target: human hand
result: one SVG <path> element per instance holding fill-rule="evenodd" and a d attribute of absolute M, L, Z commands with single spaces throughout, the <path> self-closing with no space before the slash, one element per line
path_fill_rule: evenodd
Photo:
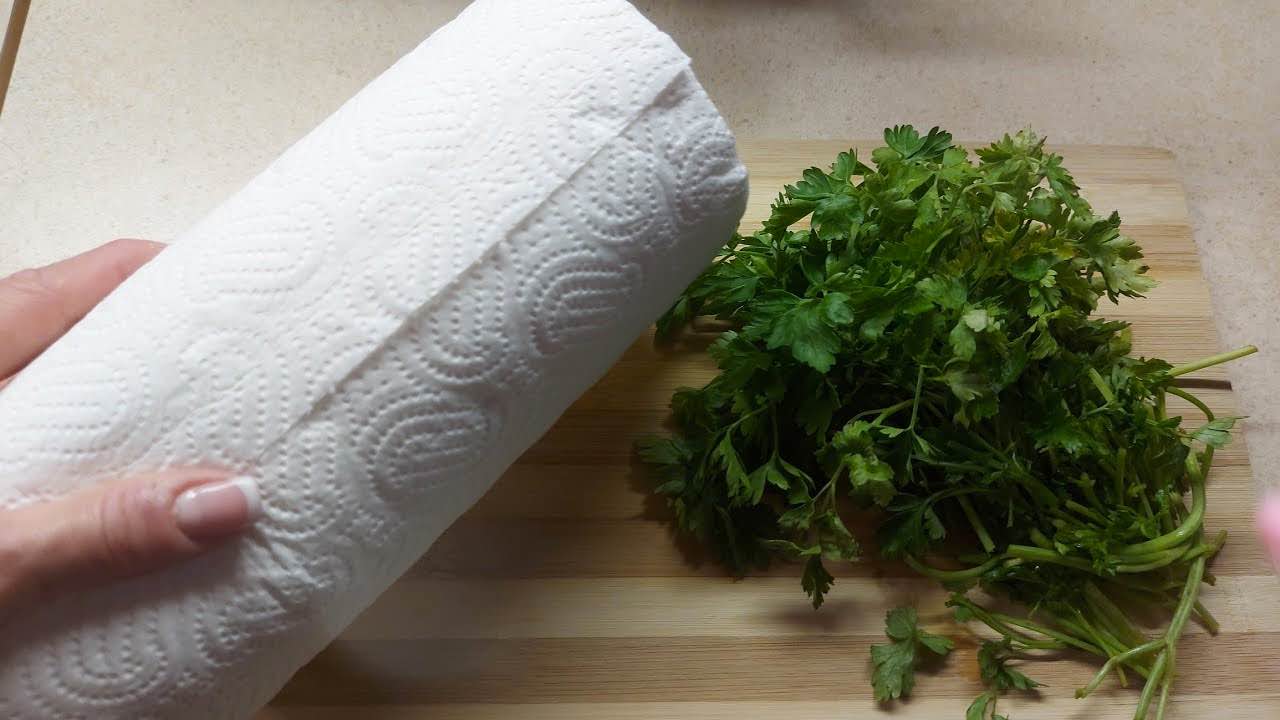
<path fill-rule="evenodd" d="M 239 533 L 262 513 L 255 481 L 211 469 L 189 468 L 103 482 L 54 501 L 0 511 L 0 621 L 19 607 L 62 593 L 152 571 L 193 556 Z M 139 240 L 119 240 L 48 267 L 24 271 L 0 280 L 0 392 L 11 377 L 62 335 L 120 283 L 159 252 L 163 245 Z"/>

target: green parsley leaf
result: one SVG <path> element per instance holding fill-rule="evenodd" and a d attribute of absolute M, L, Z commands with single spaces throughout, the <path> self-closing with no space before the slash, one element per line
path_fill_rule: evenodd
<path fill-rule="evenodd" d="M 886 634 L 893 642 L 888 645 L 873 645 L 870 650 L 874 668 L 873 685 L 876 699 L 882 702 L 909 695 L 916 681 L 914 675 L 919 663 L 919 649 L 923 648 L 939 656 L 946 656 L 955 646 L 949 639 L 919 630 L 916 610 L 911 607 L 902 607 L 890 611 L 886 616 Z"/>
<path fill-rule="evenodd" d="M 964 306 L 967 299 L 967 289 L 957 278 L 933 276 L 920 280 L 915 286 L 918 292 L 925 298 L 942 308 L 949 309 L 958 309 Z"/>
<path fill-rule="evenodd" d="M 900 155 L 903 159 L 918 158 L 928 160 L 937 160 L 941 158 L 944 151 L 951 147 L 952 136 L 936 127 L 932 128 L 925 137 L 921 138 L 919 134 L 911 125 L 904 125 L 885 130 L 884 135 L 886 145 Z"/>
<path fill-rule="evenodd" d="M 802 588 L 810 597 L 814 609 L 818 609 L 823 604 L 826 595 L 834 582 L 834 577 L 824 568 L 820 555 L 813 555 L 806 561 L 802 577 Z"/>
<path fill-rule="evenodd" d="M 1018 690 L 1027 691 L 1041 686 L 1017 670 L 1007 666 L 1008 661 L 1013 655 L 1010 638 L 1006 637 L 1001 642 L 984 641 L 979 649 L 978 658 L 980 673 L 983 682 L 996 691 Z"/>
<path fill-rule="evenodd" d="M 849 325 L 853 323 L 855 318 L 849 297 L 843 293 L 833 292 L 825 295 L 822 301 L 822 310 L 826 321 L 833 326 Z"/>
<path fill-rule="evenodd" d="M 872 455 L 863 454 L 847 455 L 845 462 L 853 488 L 852 492 L 866 492 L 880 507 L 887 507 L 896 493 L 896 488 L 893 483 L 893 468 Z"/>
<path fill-rule="evenodd" d="M 1010 720 L 1007 716 L 996 714 L 995 710 L 998 697 L 995 693 L 988 691 L 977 696 L 967 709 L 965 716 L 965 720 Z"/>
<path fill-rule="evenodd" d="M 956 323 L 949 336 L 949 341 L 955 357 L 960 360 L 968 361 L 972 359 L 977 349 L 977 336 L 971 326 L 963 320 Z M 958 395 L 963 399 L 964 395 Z"/>
<path fill-rule="evenodd" d="M 1210 447 L 1217 448 L 1225 447 L 1231 440 L 1230 430 L 1234 427 L 1235 422 L 1241 418 L 1235 417 L 1220 417 L 1210 421 L 1192 431 L 1191 438 Z"/>
<path fill-rule="evenodd" d="M 799 302 L 775 320 L 767 341 L 767 348 L 772 350 L 788 346 L 795 359 L 825 373 L 834 364 L 835 354 L 840 348 L 839 338 L 825 320 L 822 305 L 818 301 L 810 299 Z"/>

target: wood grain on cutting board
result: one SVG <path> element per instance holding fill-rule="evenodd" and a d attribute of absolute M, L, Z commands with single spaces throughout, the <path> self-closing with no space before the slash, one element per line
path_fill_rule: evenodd
<path fill-rule="evenodd" d="M 291 682 L 257 720 L 499 720 L 633 720 L 730 718 L 960 720 L 970 700 L 980 692 L 973 635 L 950 622 L 941 589 L 897 564 L 871 562 L 832 568 L 838 580 L 824 608 L 813 612 L 799 584 L 799 568 L 784 565 L 737 582 L 671 536 L 664 507 L 647 495 L 646 476 L 630 451 L 637 437 L 662 431 L 670 395 L 677 386 L 703 384 L 715 370 L 702 351 L 710 338 L 693 336 L 672 350 L 656 351 L 647 333 L 399 582 Z M 1202 596 L 1223 626 L 1216 639 L 1192 622 L 1178 653 L 1179 681 L 1170 719 L 1280 717 L 1280 587 L 1251 531 L 1254 490 L 1243 440 L 1239 438 L 1218 456 L 1210 480 L 1206 531 L 1230 530 L 1229 543 L 1211 567 L 1219 581 Z M 1080 146 L 1057 148 L 1098 213 L 1119 209 L 1126 233 L 1142 244 L 1159 287 L 1146 299 L 1103 308 L 1102 314 L 1134 323 L 1135 352 L 1181 363 L 1220 351 L 1173 156 L 1165 150 L 1133 147 Z M 882 641 L 884 611 L 914 601 L 929 629 L 958 638 L 958 648 L 938 671 L 921 675 L 911 701 L 881 708 L 870 696 L 868 646 Z M 1085 701 L 1071 698 L 1097 666 L 1075 658 L 1031 665 L 1027 672 L 1047 686 L 1038 699 L 1004 698 L 1000 710 L 1020 720 L 1131 718 L 1138 691 L 1109 686 Z M 759 225 L 780 188 L 811 165 L 826 165 L 850 142 L 784 140 L 741 143 L 753 187 L 744 227 Z M 1191 379 L 1214 412 L 1230 413 L 1235 405 L 1221 368 L 1212 368 Z M 878 143 L 852 143 L 864 154 Z"/>

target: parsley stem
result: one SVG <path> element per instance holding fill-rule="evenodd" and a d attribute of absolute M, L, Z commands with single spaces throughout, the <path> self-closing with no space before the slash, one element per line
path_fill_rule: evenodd
<path fill-rule="evenodd" d="M 1000 563 L 1004 559 L 1000 557 L 995 557 L 980 565 L 962 570 L 942 570 L 926 565 L 912 555 L 904 556 L 904 562 L 914 570 L 923 575 L 945 582 L 958 582 L 976 579 Z"/>
<path fill-rule="evenodd" d="M 1035 562 L 1044 562 L 1062 565 L 1086 572 L 1095 573 L 1092 564 L 1084 559 L 1064 556 L 1054 551 L 1032 546 L 1020 545 L 1009 545 L 1006 552 L 1009 556 Z"/>
<path fill-rule="evenodd" d="M 1214 413 L 1207 405 L 1193 394 L 1175 386 L 1171 386 L 1167 388 L 1167 392 L 1188 401 L 1196 407 L 1206 416 L 1206 420 L 1211 421 L 1215 419 Z"/>
<path fill-rule="evenodd" d="M 1232 361 L 1258 352 L 1257 346 L 1249 345 L 1235 350 L 1208 357 L 1197 361 L 1173 367 L 1166 374 L 1171 377 L 1177 377 L 1223 363 Z"/>
<path fill-rule="evenodd" d="M 1032 541 L 1035 545 L 1046 550 L 1053 551 L 1054 546 L 1051 540 L 1038 528 L 1032 527 L 1029 534 Z"/>
<path fill-rule="evenodd" d="M 1080 620 L 1080 626 L 1084 634 L 1095 642 L 1104 652 L 1108 658 L 1123 653 L 1127 648 L 1122 645 L 1118 639 L 1098 623 L 1090 624 L 1077 609 L 1076 613 Z M 1122 665 L 1116 665 L 1115 669 L 1118 680 L 1122 687 L 1128 687 L 1128 681 Z"/>
<path fill-rule="evenodd" d="M 1163 720 L 1171 690 L 1172 682 L 1172 678 L 1167 678 L 1162 685 L 1160 696 L 1157 706 L 1156 716 L 1156 720 Z"/>
<path fill-rule="evenodd" d="M 1116 496 L 1115 502 L 1120 505 L 1126 505 L 1126 497 L 1124 479 L 1127 468 L 1127 448 L 1122 448 L 1117 452 L 1116 463 L 1116 471 L 1114 474 L 1114 491 Z"/>
<path fill-rule="evenodd" d="M 1160 653 L 1152 669 L 1151 674 L 1143 688 L 1136 711 L 1134 716 L 1135 720 L 1145 720 L 1156 690 L 1163 678 L 1169 662 L 1169 656 L 1166 645 L 1165 650 Z"/>
<path fill-rule="evenodd" d="M 1194 613 L 1201 624 L 1211 635 L 1217 635 L 1220 629 L 1219 623 L 1209 610 L 1205 607 L 1201 601 L 1197 600 L 1193 606 Z"/>
<path fill-rule="evenodd" d="M 994 630 L 999 633 L 1015 640 L 1027 649 L 1050 650 L 1066 650 L 1070 647 L 1055 640 L 1046 640 L 1038 639 L 1011 626 L 1004 624 L 988 615 L 985 616 L 975 612 L 975 616 Z"/>
<path fill-rule="evenodd" d="M 1187 575 L 1180 603 L 1166 632 L 1163 640 L 1165 648 L 1158 658 L 1140 698 L 1135 720 L 1145 720 L 1157 687 L 1167 682 L 1166 671 L 1170 670 L 1175 656 L 1175 647 L 1192 612 L 1197 601 L 1205 567 L 1205 557 L 1198 557 L 1193 562 Z"/>
<path fill-rule="evenodd" d="M 916 384 L 912 407 L 912 411 L 908 428 L 913 433 L 916 425 L 924 377 L 924 365 L 919 365 Z"/>
<path fill-rule="evenodd" d="M 1073 500 L 1068 499 L 1065 504 L 1067 508 L 1103 526 L 1107 525 L 1107 519 L 1097 512 Z"/>
<path fill-rule="evenodd" d="M 1180 602 L 1179 598 L 1171 598 L 1162 591 L 1137 582 L 1138 578 L 1113 577 L 1108 579 L 1114 591 L 1120 592 L 1131 598 L 1134 603 L 1144 603 L 1141 599 L 1133 598 L 1133 593 L 1139 593 L 1148 597 L 1156 603 L 1172 612 L 1176 610 Z M 1220 626 L 1215 616 L 1205 607 L 1201 601 L 1197 600 L 1193 607 L 1193 615 L 1211 635 L 1216 635 L 1220 630 Z M 1181 582 L 1177 582 L 1175 587 L 1181 587 Z"/>
<path fill-rule="evenodd" d="M 1151 519 L 1155 517 L 1154 511 L 1146 494 L 1141 494 L 1139 497 L 1141 508 L 1147 518 Z"/>
<path fill-rule="evenodd" d="M 1163 507 L 1160 513 L 1160 533 L 1166 533 L 1174 531 L 1179 523 L 1184 519 L 1185 513 L 1185 506 L 1179 505 L 1167 505 Z"/>
<path fill-rule="evenodd" d="M 1069 636 L 1063 636 L 1068 642 L 1056 638 L 1048 640 L 1038 639 L 1013 626 L 1034 625 L 1030 629 L 1049 638 L 1047 633 L 1041 632 L 1042 628 L 1032 623 L 1005 615 L 991 612 L 962 595 L 955 595 L 947 605 L 964 607 L 977 619 L 998 633 L 1010 637 L 1030 649 L 1061 650 L 1073 647 L 1098 655 L 1105 655 L 1102 651 L 1086 641 L 1081 641 Z"/>
<path fill-rule="evenodd" d="M 1229 534 L 1225 529 L 1219 531 L 1212 541 L 1198 545 L 1183 558 L 1189 560 L 1199 556 L 1199 554 L 1203 554 L 1208 558 L 1218 553 L 1224 545 Z"/>
<path fill-rule="evenodd" d="M 1126 558 L 1127 562 L 1119 566 L 1119 572 L 1143 572 L 1163 566 L 1175 561 L 1187 561 L 1192 560 L 1202 555 L 1211 556 L 1217 553 L 1225 542 L 1227 532 L 1221 531 L 1212 542 L 1198 543 L 1192 543 L 1140 556 L 1130 556 Z"/>
<path fill-rule="evenodd" d="M 990 613 L 992 618 L 1004 623 L 1035 632 L 1064 644 L 1095 654 L 1106 657 L 1108 653 L 1103 649 L 1085 639 L 1078 638 L 1026 619 L 1014 617 L 1000 613 Z M 1067 622 L 1054 618 L 1061 623 Z"/>
<path fill-rule="evenodd" d="M 1141 644 L 1146 640 L 1138 631 L 1134 629 L 1132 621 L 1127 617 L 1122 609 L 1118 606 L 1093 582 L 1085 582 L 1084 587 L 1084 594 L 1086 601 L 1103 621 L 1110 626 L 1122 641 L 1131 646 Z"/>
<path fill-rule="evenodd" d="M 876 419 L 871 424 L 878 425 L 890 416 L 897 412 L 913 405 L 913 400 L 905 400 L 893 405 L 883 408 L 868 410 L 857 414 L 850 420 L 855 420 L 875 414 L 877 414 Z"/>
<path fill-rule="evenodd" d="M 995 544 L 967 496 L 958 496 L 956 499 L 977 535 L 980 542 L 987 553 L 992 553 L 995 549 Z"/>
<path fill-rule="evenodd" d="M 1191 614 L 1198 599 L 1199 587 L 1203 578 L 1206 561 L 1202 556 L 1193 561 L 1190 571 L 1187 576 L 1184 588 L 1182 601 L 1176 611 L 1165 637 L 1172 643 L 1176 642 Z"/>
<path fill-rule="evenodd" d="M 1147 572 L 1167 566 L 1184 557 L 1192 549 L 1179 546 L 1143 557 L 1137 561 L 1116 565 L 1116 573 L 1129 574 L 1134 574 Z"/>
<path fill-rule="evenodd" d="M 952 469 L 984 474 L 989 473 L 991 469 L 970 463 L 958 463 L 931 459 L 917 454 L 913 454 L 911 459 L 930 465 Z"/>
<path fill-rule="evenodd" d="M 1173 531 L 1154 539 L 1131 545 L 1116 555 L 1118 560 L 1125 562 L 1133 558 L 1174 547 L 1184 542 L 1202 528 L 1206 504 L 1204 475 L 1195 459 L 1195 455 L 1188 455 L 1187 460 L 1188 474 L 1193 495 L 1191 511 L 1181 525 Z"/>
<path fill-rule="evenodd" d="M 915 400 L 905 400 L 886 408 L 878 415 L 873 423 L 878 425 L 892 415 L 902 410 L 913 406 Z"/>
<path fill-rule="evenodd" d="M 1161 638 L 1133 648 L 1118 655 L 1110 657 L 1103 666 L 1086 686 L 1077 690 L 1075 694 L 1077 698 L 1082 698 L 1096 691 L 1106 677 L 1119 663 L 1126 663 L 1163 648 L 1166 643 L 1165 639 Z"/>
<path fill-rule="evenodd" d="M 1096 508 L 1101 510 L 1106 509 L 1106 507 L 1096 493 L 1096 492 L 1092 483 L 1087 483 L 1081 485 L 1086 500 Z"/>
<path fill-rule="evenodd" d="M 1016 480 L 1020 483 L 1035 505 L 1052 507 L 1056 506 L 1058 497 L 1036 477 L 1028 473 L 1024 472 L 1016 476 Z"/>
<path fill-rule="evenodd" d="M 1095 368 L 1090 367 L 1087 372 L 1090 379 L 1103 397 L 1107 404 L 1109 405 L 1115 402 L 1115 396 L 1112 390 L 1105 380 Z"/>
<path fill-rule="evenodd" d="M 974 440 L 975 440 L 981 444 L 992 453 L 1006 460 L 1009 460 L 1008 455 L 997 448 L 989 442 L 978 432 L 974 432 L 972 436 Z"/>

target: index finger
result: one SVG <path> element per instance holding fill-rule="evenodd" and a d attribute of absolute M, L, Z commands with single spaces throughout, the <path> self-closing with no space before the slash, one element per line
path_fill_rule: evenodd
<path fill-rule="evenodd" d="M 43 268 L 21 271 L 0 281 L 0 380 L 17 372 L 67 331 L 116 287 L 163 248 L 163 244 L 140 240 L 118 240 Z"/>

